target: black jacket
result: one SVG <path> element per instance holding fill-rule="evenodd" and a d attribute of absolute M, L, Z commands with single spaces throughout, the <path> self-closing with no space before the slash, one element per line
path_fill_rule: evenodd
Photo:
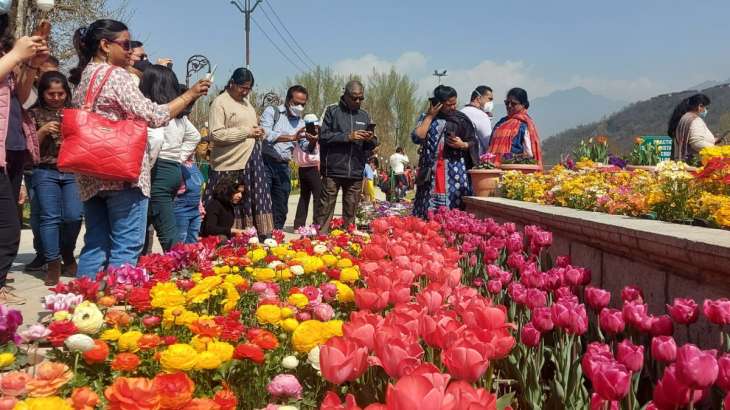
<path fill-rule="evenodd" d="M 355 111 L 350 110 L 341 98 L 339 104 L 332 105 L 327 108 L 323 117 L 320 139 L 320 171 L 323 176 L 356 179 L 362 179 L 366 162 L 372 151 L 379 144 L 376 138 L 370 141 L 350 141 L 349 136 L 353 130 L 366 130 L 370 120 L 369 114 L 362 109 Z"/>
<path fill-rule="evenodd" d="M 214 236 L 225 236 L 229 238 L 231 237 L 231 230 L 234 224 L 234 212 L 233 207 L 229 204 L 224 204 L 216 198 L 212 198 L 206 205 L 206 213 L 202 224 L 201 237 Z"/>

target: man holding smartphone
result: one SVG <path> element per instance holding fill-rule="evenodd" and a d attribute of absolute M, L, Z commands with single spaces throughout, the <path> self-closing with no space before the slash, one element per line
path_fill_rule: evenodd
<path fill-rule="evenodd" d="M 372 128 L 369 114 L 360 108 L 364 98 L 364 88 L 361 82 L 353 80 L 346 84 L 344 92 L 339 103 L 327 107 L 323 116 L 320 140 L 320 171 L 322 175 L 322 190 L 320 196 L 320 205 L 315 216 L 315 224 L 320 225 L 320 233 L 328 233 L 333 216 L 338 192 L 343 189 L 342 212 L 346 227 L 354 222 L 356 212 L 359 203 L 365 164 L 372 150 L 379 144 L 373 131 L 368 131 L 368 127 Z"/>

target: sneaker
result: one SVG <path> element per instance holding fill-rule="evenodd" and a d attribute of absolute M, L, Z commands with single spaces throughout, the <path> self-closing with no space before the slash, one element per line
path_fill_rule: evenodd
<path fill-rule="evenodd" d="M 35 259 L 31 262 L 30 263 L 25 265 L 24 267 L 24 271 L 29 272 L 36 272 L 41 271 L 45 269 L 45 258 L 39 255 L 36 255 Z"/>
<path fill-rule="evenodd" d="M 7 286 L 0 288 L 0 304 L 11 305 L 21 305 L 26 303 L 26 299 L 18 296 L 13 293 L 9 290 Z"/>

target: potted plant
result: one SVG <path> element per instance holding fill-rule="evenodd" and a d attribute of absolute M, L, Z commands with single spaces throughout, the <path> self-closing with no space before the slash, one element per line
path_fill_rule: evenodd
<path fill-rule="evenodd" d="M 518 171 L 527 174 L 539 172 L 543 170 L 541 164 L 540 166 L 534 158 L 521 155 L 504 154 L 501 158 L 499 168 L 505 171 Z"/>
<path fill-rule="evenodd" d="M 574 151 L 573 154 L 577 161 L 589 160 L 598 164 L 599 164 L 599 168 L 606 167 L 614 167 L 608 164 L 609 157 L 608 148 L 608 138 L 605 136 L 598 136 L 594 138 L 592 137 L 587 140 L 582 140 L 579 145 Z"/>
<path fill-rule="evenodd" d="M 654 172 L 658 163 L 661 162 L 661 153 L 658 141 L 650 142 L 645 141 L 642 137 L 636 137 L 635 139 L 634 146 L 630 154 L 630 159 L 629 157 L 630 164 L 626 168 L 629 170 L 641 169 Z"/>
<path fill-rule="evenodd" d="M 476 166 L 468 171 L 471 177 L 472 185 L 475 196 L 484 197 L 488 197 L 495 196 L 500 178 L 504 171 L 498 168 L 495 162 L 496 154 L 486 153 L 480 157 L 480 163 Z"/>

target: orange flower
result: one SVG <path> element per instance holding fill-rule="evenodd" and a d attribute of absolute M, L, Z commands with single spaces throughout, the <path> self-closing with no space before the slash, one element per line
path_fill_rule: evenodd
<path fill-rule="evenodd" d="M 596 142 L 599 144 L 605 145 L 607 142 L 609 137 L 602 135 L 596 137 Z"/>
<path fill-rule="evenodd" d="M 205 336 L 215 338 L 219 337 L 223 329 L 212 319 L 198 319 L 193 323 L 188 326 L 191 331 L 196 334 L 201 336 Z"/>
<path fill-rule="evenodd" d="M 73 378 L 73 372 L 64 364 L 47 361 L 43 361 L 36 369 L 36 377 L 32 380 L 28 382 L 26 386 L 29 397 L 46 397 L 53 396 L 59 388 L 63 386 Z"/>
<path fill-rule="evenodd" d="M 97 304 L 104 307 L 111 307 L 115 305 L 117 301 L 115 297 L 113 296 L 103 296 L 97 300 Z"/>
<path fill-rule="evenodd" d="M 132 372 L 138 367 L 140 363 L 140 359 L 136 354 L 124 352 L 125 353 L 119 353 L 111 363 L 111 369 L 118 371 L 123 371 Z"/>
<path fill-rule="evenodd" d="M 162 409 L 177 409 L 183 407 L 193 399 L 193 395 L 195 388 L 194 382 L 183 372 L 169 374 L 159 374 L 153 380 L 154 385 L 160 396 Z"/>
<path fill-rule="evenodd" d="M 154 334 L 144 334 L 138 342 L 138 347 L 143 350 L 151 349 L 155 348 L 161 344 L 161 339 L 158 335 Z"/>
<path fill-rule="evenodd" d="M 265 350 L 272 350 L 276 349 L 279 345 L 278 339 L 274 334 L 266 330 L 262 330 L 252 338 L 250 341 Z"/>
<path fill-rule="evenodd" d="M 131 316 L 127 312 L 119 310 L 109 310 L 106 315 L 105 318 L 106 323 L 112 326 L 119 327 L 125 327 L 129 325 L 131 321 Z"/>
<path fill-rule="evenodd" d="M 180 410 L 221 410 L 221 407 L 214 401 L 208 398 L 197 398 L 199 399 L 194 399 L 185 406 Z"/>
<path fill-rule="evenodd" d="M 5 373 L 0 376 L 0 391 L 2 395 L 15 397 L 24 395 L 26 392 L 26 385 L 32 378 L 28 373 L 17 371 Z"/>
<path fill-rule="evenodd" d="M 83 357 L 87 364 L 91 364 L 102 363 L 106 360 L 109 354 L 109 347 L 105 341 L 99 340 L 94 340 L 95 347 L 92 349 L 83 353 Z"/>
<path fill-rule="evenodd" d="M 92 390 L 88 387 L 81 387 L 74 390 L 69 401 L 75 410 L 94 410 L 99 403 L 99 396 Z"/>
<path fill-rule="evenodd" d="M 224 389 L 217 392 L 214 397 L 213 400 L 220 406 L 221 410 L 235 410 L 237 405 L 237 399 L 234 393 L 226 387 Z"/>
<path fill-rule="evenodd" d="M 122 377 L 116 379 L 112 385 L 106 388 L 104 394 L 108 402 L 108 410 L 157 410 L 161 409 L 160 400 L 160 396 L 156 389 L 152 380 L 145 378 L 128 378 Z"/>

